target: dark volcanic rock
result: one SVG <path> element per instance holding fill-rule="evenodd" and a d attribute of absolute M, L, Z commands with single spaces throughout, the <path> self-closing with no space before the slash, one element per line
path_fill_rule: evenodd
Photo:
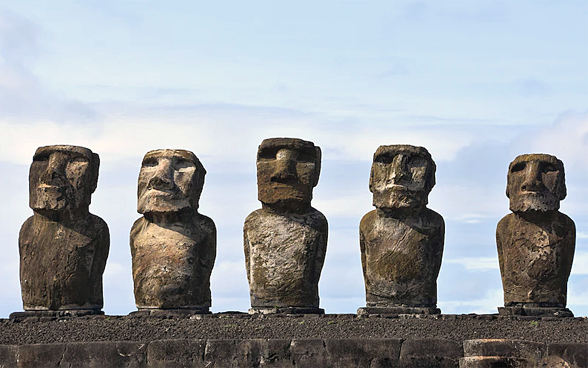
<path fill-rule="evenodd" d="M 109 251 L 109 233 L 107 225 L 101 218 L 89 213 L 91 196 L 97 186 L 99 163 L 99 156 L 86 148 L 74 146 L 59 145 L 38 148 L 34 155 L 29 174 L 29 203 L 35 214 L 23 224 L 19 235 L 20 275 L 23 303 L 25 311 L 44 310 L 100 310 L 103 305 L 102 277 Z"/>
<path fill-rule="evenodd" d="M 246 218 L 244 226 L 244 248 L 247 273 L 250 289 L 252 312 L 270 313 L 285 312 L 290 307 L 299 308 L 298 313 L 321 313 L 319 306 L 318 284 L 326 252 L 328 228 L 327 220 L 322 213 L 311 207 L 312 191 L 318 182 L 320 170 L 321 156 L 320 148 L 311 142 L 290 138 L 264 139 L 258 150 L 257 163 L 258 198 L 262 203 L 262 208 L 253 212 Z"/>
<path fill-rule="evenodd" d="M 437 279 L 441 264 L 444 240 L 444 220 L 439 214 L 427 208 L 428 195 L 435 183 L 435 164 L 426 148 L 406 145 L 379 146 L 374 156 L 370 178 L 370 190 L 373 194 L 373 204 L 377 208 L 364 216 L 360 224 L 360 242 L 362 263 L 365 282 L 367 307 L 360 309 L 359 313 L 440 313 L 436 307 L 437 299 Z M 377 311 L 369 307 L 377 307 Z"/>
<path fill-rule="evenodd" d="M 134 291 L 136 304 L 139 309 L 174 309 L 183 308 L 207 312 L 211 304 L 210 278 L 216 255 L 216 229 L 213 220 L 198 213 L 198 203 L 203 188 L 206 171 L 196 156 L 191 151 L 163 149 L 148 152 L 143 160 L 138 182 L 138 212 L 145 215 L 136 221 L 131 229 L 130 242 L 133 264 Z"/>
<path fill-rule="evenodd" d="M 567 284 L 571 269 L 575 247 L 575 225 L 571 219 L 558 211 L 560 200 L 564 200 L 566 193 L 563 163 L 554 156 L 543 154 L 519 155 L 510 165 L 508 174 L 507 195 L 510 199 L 510 208 L 513 212 L 502 219 L 497 226 L 496 235 L 498 253 L 504 292 L 505 308 L 501 308 L 501 313 L 534 315 L 541 314 L 542 308 L 546 315 L 563 316 L 572 314 L 566 309 Z M 527 308 L 533 309 L 526 313 Z"/>

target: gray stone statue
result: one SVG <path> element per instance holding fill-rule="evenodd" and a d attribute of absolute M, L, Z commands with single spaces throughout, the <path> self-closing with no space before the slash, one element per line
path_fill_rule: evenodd
<path fill-rule="evenodd" d="M 437 279 L 441 264 L 444 244 L 444 220 L 439 214 L 427 208 L 428 195 L 435 184 L 435 174 L 436 166 L 430 154 L 425 148 L 406 145 L 379 146 L 374 155 L 369 187 L 373 195 L 373 205 L 377 208 L 363 216 L 360 225 L 360 243 L 362 264 L 365 282 L 367 307 L 358 309 L 358 314 L 437 314 L 441 311 L 436 307 L 437 299 Z"/>
<path fill-rule="evenodd" d="M 321 160 L 321 150 L 311 142 L 292 138 L 274 138 L 264 140 L 259 147 L 257 155 L 257 170 L 258 198 L 262 203 L 262 208 L 253 212 L 246 218 L 244 226 L 244 248 L 248 281 L 250 286 L 251 308 L 249 313 L 325 313 L 319 306 L 318 284 L 326 252 L 328 229 L 327 220 L 323 214 L 311 206 L 312 192 L 319 179 Z"/>
<path fill-rule="evenodd" d="M 198 213 L 199 199 L 203 188 L 206 171 L 197 157 L 191 151 L 171 149 L 161 149 L 148 152 L 143 159 L 138 181 L 138 202 L 137 211 L 144 215 L 133 224 L 130 235 L 133 271 L 135 301 L 139 310 L 184 309 L 194 313 L 208 313 L 211 302 L 210 278 L 216 255 L 216 230 L 214 222 L 208 217 Z"/>
<path fill-rule="evenodd" d="M 505 308 L 498 307 L 500 314 L 569 316 L 574 316 L 566 307 L 567 283 L 571 270 L 575 246 L 575 224 L 568 216 L 559 212 L 560 202 L 566 195 L 564 168 L 562 161 L 553 156 L 545 154 L 519 155 L 509 166 L 506 195 L 510 200 L 510 210 L 514 212 L 502 218 L 497 227 L 496 236 L 500 267 L 503 285 Z"/>
<path fill-rule="evenodd" d="M 103 287 L 102 278 L 109 251 L 109 233 L 107 225 L 101 218 L 90 213 L 89 208 L 91 197 L 97 186 L 100 157 L 87 148 L 67 145 L 55 145 L 38 148 L 34 155 L 29 174 L 29 204 L 35 213 L 22 226 L 19 237 L 20 265 L 20 275 L 23 303 L 25 311 L 39 311 L 38 315 L 68 315 L 101 314 L 103 303 Z M 12 313 L 21 317 L 24 313 Z"/>

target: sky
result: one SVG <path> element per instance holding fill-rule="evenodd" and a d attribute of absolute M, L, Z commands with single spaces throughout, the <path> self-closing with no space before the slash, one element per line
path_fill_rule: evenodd
<path fill-rule="evenodd" d="M 28 206 L 28 170 L 36 147 L 67 143 L 87 147 L 101 156 L 100 178 L 89 209 L 108 223 L 111 236 L 110 252 L 104 276 L 104 312 L 116 316 L 135 311 L 128 232 L 136 218 L 136 185 L 143 154 L 152 149 L 173 148 L 194 151 L 208 171 L 198 211 L 214 219 L 217 227 L 217 257 L 211 280 L 213 312 L 246 310 L 250 307 L 242 241 L 244 217 L 261 206 L 257 199 L 255 156 L 261 140 L 272 137 L 295 137 L 315 142 L 323 151 L 322 171 L 312 204 L 330 221 L 327 254 L 319 286 L 322 307 L 329 313 L 352 313 L 366 304 L 360 257 L 358 227 L 361 216 L 373 209 L 368 184 L 372 156 L 379 145 L 408 144 L 427 147 L 437 165 L 436 184 L 429 197 L 429 207 L 443 216 L 446 223 L 445 248 L 438 283 L 438 305 L 444 313 L 496 313 L 503 297 L 495 240 L 496 223 L 510 212 L 505 194 L 508 164 L 519 154 L 540 152 L 555 155 L 564 162 L 568 195 L 559 209 L 575 221 L 577 230 L 576 254 L 568 286 L 568 307 L 578 316 L 588 316 L 588 11 L 588 1 L 409 1 L 367 0 L 181 1 L 121 0 L 54 1 L 4 0 L 0 5 L 0 173 L 0 240 L 0 319 L 22 309 L 19 281 L 18 231 L 32 211 Z"/>

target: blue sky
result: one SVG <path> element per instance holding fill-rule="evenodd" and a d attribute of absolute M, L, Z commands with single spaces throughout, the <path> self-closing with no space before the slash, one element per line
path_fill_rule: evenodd
<path fill-rule="evenodd" d="M 142 156 L 150 149 L 173 148 L 189 149 L 198 155 L 208 172 L 199 210 L 214 219 L 218 229 L 218 255 L 212 279 L 213 311 L 247 310 L 249 303 L 242 245 L 242 225 L 247 214 L 258 208 L 255 177 L 255 153 L 260 141 L 269 137 L 296 137 L 312 141 L 323 149 L 322 173 L 312 204 L 327 216 L 330 227 L 328 250 L 320 285 L 321 305 L 329 313 L 352 313 L 365 302 L 358 243 L 358 220 L 372 209 L 368 183 L 372 154 L 381 144 L 412 144 L 427 147 L 437 164 L 437 184 L 430 196 L 429 206 L 444 216 L 446 223 L 445 253 L 438 283 L 439 307 L 446 313 L 494 313 L 503 302 L 494 235 L 496 223 L 509 212 L 505 194 L 507 166 L 518 154 L 536 152 L 553 153 L 565 162 L 568 195 L 560 209 L 575 221 L 578 233 L 575 259 L 569 286 L 568 305 L 576 315 L 588 316 L 588 163 L 585 156 L 588 145 L 588 7 L 587 1 L 166 1 L 131 0 L 111 1 L 6 1 L 0 5 L 0 189 L 4 194 L 0 211 L 0 278 L 0 318 L 22 309 L 18 273 L 18 230 L 32 212 L 28 207 L 28 166 L 38 145 L 73 144 L 88 147 L 101 156 L 100 180 L 90 210 L 107 221 L 111 232 L 111 250 L 104 278 L 105 313 L 126 314 L 134 309 L 128 233 L 136 217 L 136 184 Z"/>

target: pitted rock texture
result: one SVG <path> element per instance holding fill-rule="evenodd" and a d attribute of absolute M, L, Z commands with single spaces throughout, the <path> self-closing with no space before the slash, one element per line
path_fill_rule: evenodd
<path fill-rule="evenodd" d="M 97 185 L 99 162 L 99 156 L 88 149 L 82 147 L 61 145 L 41 147 L 36 151 L 31 165 L 29 179 L 30 205 L 35 214 L 22 225 L 19 236 L 20 268 L 21 287 L 24 309 L 28 311 L 45 310 L 101 309 L 103 305 L 102 278 L 109 251 L 109 232 L 106 223 L 99 217 L 89 213 L 90 198 Z"/>
<path fill-rule="evenodd" d="M 254 212 L 247 217 L 244 228 L 247 273 L 250 285 L 252 307 L 319 307 L 318 283 L 325 257 L 327 240 L 327 220 L 319 211 L 312 209 L 306 214 L 275 214 L 261 209 Z"/>
<path fill-rule="evenodd" d="M 286 311 L 290 307 L 304 308 L 305 313 L 321 313 L 319 306 L 318 284 L 326 252 L 328 228 L 327 220 L 322 213 L 311 207 L 312 191 L 318 182 L 320 172 L 321 150 L 311 142 L 293 138 L 273 138 L 264 140 L 259 147 L 257 155 L 257 170 L 258 198 L 262 203 L 262 208 L 253 212 L 246 218 L 244 226 L 244 250 L 247 274 L 250 290 L 252 313 L 262 313 Z"/>
<path fill-rule="evenodd" d="M 510 164 L 508 176 L 507 194 L 510 199 L 510 206 L 513 213 L 506 216 L 497 224 L 496 237 L 499 260 L 504 292 L 505 307 L 566 307 L 567 283 L 571 269 L 575 247 L 575 224 L 569 217 L 557 211 L 560 201 L 566 194 L 563 163 L 553 156 L 542 154 L 520 155 Z"/>
<path fill-rule="evenodd" d="M 148 152 L 144 157 L 138 181 L 138 211 L 145 216 L 136 221 L 131 229 L 130 242 L 133 265 L 133 273 L 135 300 L 138 309 L 172 309 L 177 308 L 198 309 L 206 313 L 211 304 L 210 278 L 216 255 L 216 228 L 214 222 L 208 217 L 198 213 L 198 202 L 203 188 L 206 171 L 196 156 L 191 151 L 163 149 Z"/>
<path fill-rule="evenodd" d="M 444 220 L 439 214 L 427 208 L 428 195 L 435 183 L 435 164 L 425 148 L 406 145 L 379 146 L 375 154 L 370 177 L 370 190 L 373 194 L 373 204 L 377 208 L 364 216 L 360 224 L 360 243 L 362 263 L 365 283 L 367 308 L 374 307 L 390 308 L 389 313 L 398 313 L 398 308 L 415 307 L 428 309 L 417 312 L 436 311 L 437 295 L 437 279 L 441 264 L 444 240 Z"/>

